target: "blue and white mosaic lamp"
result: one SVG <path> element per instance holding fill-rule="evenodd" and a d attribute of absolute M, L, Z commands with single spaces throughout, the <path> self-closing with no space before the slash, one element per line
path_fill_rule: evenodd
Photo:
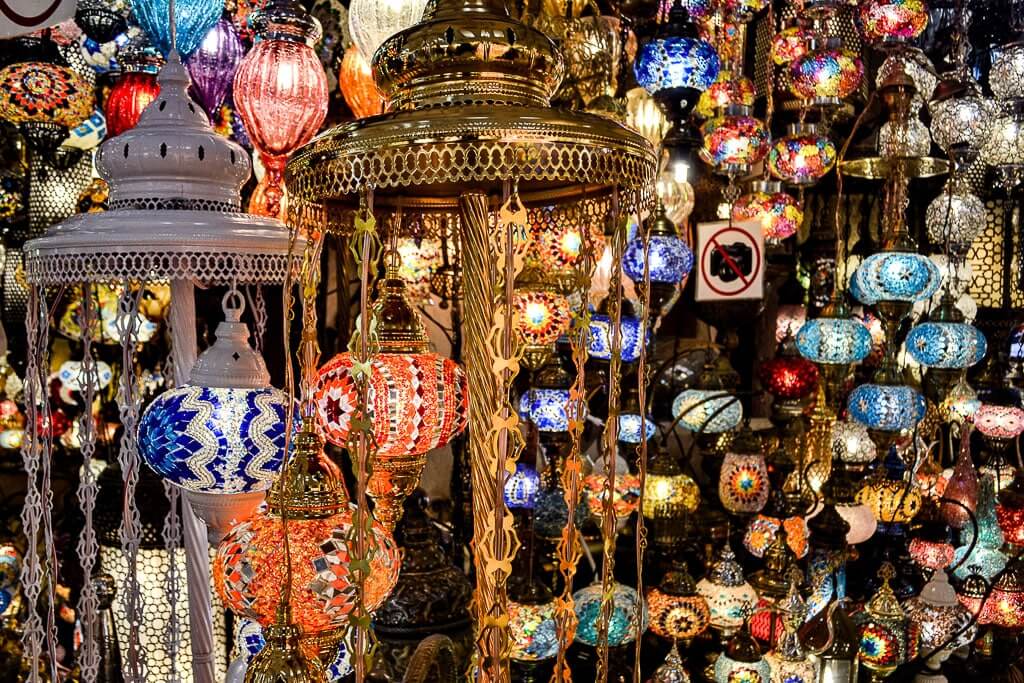
<path fill-rule="evenodd" d="M 194 366 L 189 383 L 166 392 L 157 397 L 142 416 L 139 429 L 139 443 L 141 454 L 149 466 L 163 478 L 180 487 L 200 518 L 210 527 L 210 536 L 220 538 L 230 527 L 231 520 L 244 520 L 262 501 L 281 468 L 285 443 L 287 400 L 285 393 L 270 386 L 270 378 L 263 359 L 249 344 L 249 329 L 241 320 L 245 301 L 236 290 L 231 290 L 224 298 L 225 321 L 217 327 L 215 343 L 200 355 Z M 295 412 L 292 423 L 297 425 L 298 417 Z"/>

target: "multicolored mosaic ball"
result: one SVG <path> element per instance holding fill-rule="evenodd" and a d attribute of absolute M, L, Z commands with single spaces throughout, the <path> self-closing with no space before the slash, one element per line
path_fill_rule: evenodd
<path fill-rule="evenodd" d="M 733 205 L 732 214 L 733 221 L 757 220 L 761 224 L 765 239 L 772 241 L 780 241 L 797 233 L 802 225 L 804 217 L 803 211 L 798 200 L 785 192 L 767 192 L 756 190 L 740 197 Z"/>
<path fill-rule="evenodd" d="M 787 183 L 800 186 L 812 185 L 829 172 L 835 165 L 837 158 L 837 149 L 833 142 L 827 137 L 813 133 L 797 133 L 788 135 L 775 141 L 768 154 L 769 170 L 773 176 Z"/>
<path fill-rule="evenodd" d="M 511 659 L 522 661 L 536 661 L 552 658 L 557 654 L 559 645 L 554 618 L 555 606 L 551 601 L 538 604 L 525 604 L 510 600 L 508 604 L 509 634 L 511 645 Z"/>
<path fill-rule="evenodd" d="M 929 20 L 928 9 L 925 0 L 868 0 L 860 4 L 858 18 L 861 31 L 865 38 L 874 43 L 909 41 L 918 37 L 926 28 Z"/>
<path fill-rule="evenodd" d="M 705 161 L 720 169 L 735 166 L 748 167 L 759 162 L 767 155 L 771 135 L 761 120 L 745 114 L 722 114 L 707 121 L 702 127 L 703 144 L 700 154 Z"/>
<path fill-rule="evenodd" d="M 803 56 L 808 50 L 807 41 L 814 35 L 802 26 L 794 25 L 783 29 L 773 37 L 770 50 L 771 57 L 775 64 L 781 66 L 788 64 Z"/>
<path fill-rule="evenodd" d="M 790 89 L 795 97 L 805 100 L 814 100 L 824 98 L 844 99 L 854 93 L 860 84 L 864 70 L 863 62 L 854 52 L 841 48 L 826 48 L 805 54 L 794 61 L 790 68 Z"/>
<path fill-rule="evenodd" d="M 749 78 L 731 71 L 722 70 L 713 84 L 702 93 L 693 112 L 702 118 L 710 118 L 720 109 L 732 104 L 749 106 L 753 106 L 756 95 L 756 90 L 754 84 Z"/>
<path fill-rule="evenodd" d="M 765 458 L 759 454 L 745 454 L 727 453 L 722 465 L 719 482 L 719 497 L 726 509 L 735 513 L 752 513 L 760 511 L 767 503 L 770 486 Z"/>

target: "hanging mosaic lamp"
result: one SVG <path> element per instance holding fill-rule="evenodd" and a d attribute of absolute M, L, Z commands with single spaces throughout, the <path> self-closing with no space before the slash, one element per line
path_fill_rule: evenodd
<path fill-rule="evenodd" d="M 198 48 L 209 30 L 218 22 L 224 9 L 224 0 L 174 0 L 174 17 L 175 47 L 181 57 L 186 58 Z M 166 58 L 172 50 L 172 29 L 169 21 L 171 0 L 132 0 L 132 15 L 156 47 Z"/>
<path fill-rule="evenodd" d="M 847 464 L 854 465 L 864 465 L 875 460 L 877 456 L 877 449 L 874 443 L 870 438 L 867 427 L 858 422 L 841 420 L 833 424 L 831 436 L 833 457 Z"/>
<path fill-rule="evenodd" d="M 633 363 L 639 358 L 641 350 L 650 341 L 650 331 L 637 316 L 634 306 L 627 298 L 623 297 L 621 303 L 619 334 L 620 338 L 620 357 L 624 363 Z M 610 301 L 610 295 L 602 300 L 597 311 L 591 314 L 589 320 L 588 354 L 589 358 L 607 362 L 611 359 L 611 338 L 612 334 L 611 319 L 607 312 Z"/>
<path fill-rule="evenodd" d="M 245 48 L 232 21 L 223 17 L 206 33 L 198 48 L 184 61 L 190 75 L 193 89 L 197 96 L 199 103 L 212 119 L 224 101 L 233 81 L 235 73 L 245 53 Z"/>
<path fill-rule="evenodd" d="M 531 577 L 523 585 L 515 587 L 508 604 L 509 634 L 511 645 L 510 655 L 513 660 L 523 662 L 534 662 L 553 658 L 557 655 L 559 643 L 557 636 L 555 618 L 555 606 L 551 592 L 544 584 Z"/>
<path fill-rule="evenodd" d="M 803 517 L 795 516 L 782 519 L 763 514 L 758 514 L 752 518 L 747 526 L 743 539 L 744 546 L 754 557 L 763 558 L 766 552 L 779 533 L 780 528 L 785 528 L 785 541 L 788 548 L 800 560 L 807 555 L 809 548 L 809 534 L 807 522 Z"/>
<path fill-rule="evenodd" d="M 669 120 L 675 127 L 680 127 L 696 104 L 701 92 L 709 88 L 718 76 L 720 65 L 718 53 L 710 43 L 700 39 L 697 28 L 690 19 L 688 11 L 681 0 L 675 0 L 669 12 L 668 21 L 661 25 L 657 34 L 653 39 L 641 45 L 634 62 L 634 73 L 638 84 L 652 94 L 666 112 Z"/>
<path fill-rule="evenodd" d="M 988 349 L 988 343 L 979 329 L 964 322 L 964 314 L 956 308 L 952 296 L 947 294 L 937 308 L 933 310 L 927 322 L 913 327 L 906 338 L 906 349 L 912 358 L 928 369 L 959 371 L 979 364 Z M 944 385 L 941 394 L 945 395 L 959 376 L 958 372 L 953 374 Z"/>
<path fill-rule="evenodd" d="M 383 99 L 378 90 L 373 78 L 372 71 L 369 63 L 356 46 L 352 45 L 346 50 L 338 68 L 337 76 L 342 95 L 356 119 L 379 114 L 383 112 Z"/>
<path fill-rule="evenodd" d="M 643 283 L 646 269 L 651 283 L 651 311 L 660 312 L 676 295 L 678 287 L 693 268 L 694 258 L 692 250 L 679 234 L 675 225 L 667 217 L 664 205 L 659 202 L 654 214 L 649 220 L 647 250 L 639 230 L 626 246 L 622 259 L 623 273 L 636 283 Z"/>
<path fill-rule="evenodd" d="M 644 492 L 641 511 L 646 521 L 650 541 L 655 549 L 670 553 L 684 541 L 686 536 L 686 519 L 696 511 L 701 501 L 700 489 L 694 480 L 684 472 L 678 457 L 670 453 L 664 443 L 657 443 L 649 459 L 644 484 Z"/>
<path fill-rule="evenodd" d="M 925 415 L 926 403 L 924 397 L 910 386 L 884 383 L 874 383 L 857 386 L 849 395 L 847 406 L 851 417 L 865 426 L 871 431 L 880 432 L 899 432 L 913 429 Z"/>
<path fill-rule="evenodd" d="M 714 116 L 716 112 L 732 104 L 754 106 L 756 95 L 756 89 L 752 81 L 730 64 L 723 64 L 716 79 L 700 96 L 693 113 L 700 118 L 706 119 Z"/>
<path fill-rule="evenodd" d="M 314 421 L 307 417 L 293 441 L 293 450 L 286 470 L 268 494 L 268 506 L 237 526 L 220 542 L 213 565 L 214 584 L 222 600 L 236 615 L 257 621 L 265 627 L 273 623 L 286 575 L 283 541 L 282 514 L 287 516 L 291 563 L 291 608 L 304 654 L 333 660 L 355 603 L 350 566 L 353 513 L 338 467 L 327 459 Z M 401 556 L 389 531 L 375 521 L 367 528 L 368 568 L 362 594 L 363 604 L 370 613 L 383 603 L 397 582 Z"/>
<path fill-rule="evenodd" d="M 786 136 L 775 141 L 769 152 L 767 161 L 771 175 L 791 185 L 802 187 L 813 185 L 834 167 L 837 157 L 836 147 L 829 138 L 819 134 L 817 126 L 813 124 L 789 124 Z"/>
<path fill-rule="evenodd" d="M 736 397 L 722 390 L 688 389 L 679 394 L 673 402 L 672 409 L 673 416 L 677 418 L 681 426 L 691 431 L 712 434 L 733 430 L 739 425 L 743 417 L 742 405 Z"/>
<path fill-rule="evenodd" d="M 752 116 L 752 108 L 741 105 L 730 105 L 724 109 L 722 113 L 704 123 L 701 129 L 703 144 L 700 152 L 701 158 L 714 167 L 716 171 L 732 176 L 748 174 L 753 165 L 759 163 L 767 155 L 771 140 L 769 131 L 760 120 Z"/>
<path fill-rule="evenodd" d="M 672 406 L 672 415 L 684 429 L 700 434 L 718 434 L 730 431 L 738 427 L 743 420 L 743 406 L 737 397 L 731 393 L 738 382 L 738 375 L 724 355 L 720 355 L 717 359 L 705 365 L 698 374 L 693 388 L 684 390 L 674 400 Z"/>
<path fill-rule="evenodd" d="M 527 368 L 535 370 L 547 363 L 553 356 L 555 343 L 560 336 L 568 331 L 571 321 L 571 311 L 569 299 L 558 291 L 557 285 L 546 280 L 541 273 L 535 270 L 523 272 L 516 282 L 513 302 L 518 312 L 517 330 L 524 344 L 523 363 Z"/>
<path fill-rule="evenodd" d="M 881 302 L 911 303 L 929 298 L 935 293 L 941 283 L 942 276 L 937 266 L 929 258 L 911 251 L 898 251 L 891 248 L 869 256 L 861 262 L 854 274 L 855 290 L 860 302 L 871 305 Z"/>
<path fill-rule="evenodd" d="M 468 414 L 467 380 L 461 366 L 454 361 L 430 351 L 427 335 L 419 316 L 407 300 L 404 282 L 397 275 L 397 263 L 392 262 L 382 283 L 373 311 L 377 326 L 379 351 L 371 360 L 373 371 L 370 376 L 369 413 L 375 439 L 374 466 L 368 484 L 368 493 L 376 500 L 375 515 L 388 529 L 393 529 L 401 515 L 403 501 L 417 486 L 429 451 L 445 445 L 465 428 Z M 328 440 L 338 446 L 347 447 L 352 416 L 358 405 L 358 391 L 352 371 L 355 361 L 351 352 L 343 352 L 321 367 L 314 398 L 321 425 Z"/>
<path fill-rule="evenodd" d="M 516 465 L 515 472 L 507 477 L 504 487 L 504 500 L 509 509 L 523 509 L 528 510 L 533 509 L 540 486 L 540 476 L 532 466 L 519 461 Z"/>
<path fill-rule="evenodd" d="M 0 118 L 19 126 L 28 143 L 47 158 L 52 158 L 58 148 L 68 136 L 68 130 L 90 116 L 94 107 L 94 89 L 82 76 L 67 67 L 45 62 L 19 62 L 0 69 Z"/>
<path fill-rule="evenodd" d="M 616 582 L 612 587 L 612 599 L 611 616 L 608 622 L 607 642 L 610 647 L 615 647 L 633 642 L 637 635 L 648 628 L 648 612 L 644 601 L 633 588 Z M 592 647 L 598 646 L 602 606 L 602 588 L 599 582 L 575 592 L 573 596 L 575 613 L 579 621 L 575 638 L 579 642 Z"/>
<path fill-rule="evenodd" d="M 845 383 L 852 365 L 865 359 L 871 351 L 872 343 L 871 334 L 864 324 L 852 317 L 845 303 L 833 293 L 833 297 L 822 310 L 820 316 L 806 321 L 796 334 L 796 347 L 803 357 L 817 364 L 821 375 L 821 385 L 825 394 L 825 402 L 833 414 L 838 413 Z"/>
<path fill-rule="evenodd" d="M 603 253 L 605 240 L 601 222 L 587 217 L 574 218 L 571 212 L 554 207 L 543 207 L 527 211 L 529 235 L 525 256 L 523 279 L 542 279 L 552 282 L 559 293 L 568 296 L 575 292 L 581 275 L 591 276 L 593 272 L 583 273 L 585 266 L 585 250 L 588 246 L 594 254 Z"/>
<path fill-rule="evenodd" d="M 250 202 L 249 212 L 284 219 L 283 171 L 289 154 L 310 140 L 323 123 L 327 111 L 328 91 L 326 74 L 312 47 L 322 35 L 319 23 L 295 0 L 271 0 L 264 9 L 253 11 L 248 17 L 257 41 L 235 70 L 232 93 L 236 109 L 255 148 L 259 153 L 267 173 L 253 195 L 262 199 L 258 206 Z"/>
<path fill-rule="evenodd" d="M 1015 631 L 1021 630 L 1024 626 L 1024 575 L 1018 562 L 1011 566 L 996 579 L 989 596 L 985 601 L 978 619 L 978 623 L 991 625 Z"/>
<path fill-rule="evenodd" d="M 706 577 L 700 580 L 697 585 L 697 591 L 707 602 L 711 614 L 710 625 L 717 630 L 727 634 L 739 629 L 744 623 L 747 615 L 752 611 L 758 600 L 757 592 L 744 578 L 743 570 L 736 561 L 734 553 L 727 544 L 719 554 Z"/>
<path fill-rule="evenodd" d="M 815 37 L 807 41 L 807 52 L 792 62 L 790 69 L 790 92 L 808 106 L 837 106 L 854 93 L 860 85 L 864 71 L 863 63 L 855 52 L 843 48 L 837 39 L 821 40 Z"/>
<path fill-rule="evenodd" d="M 635 87 L 626 92 L 626 113 L 625 124 L 645 138 L 656 148 L 660 147 L 663 140 L 670 127 L 670 123 L 657 101 L 642 87 Z"/>
<path fill-rule="evenodd" d="M 284 392 L 270 387 L 270 377 L 262 358 L 249 344 L 249 329 L 241 320 L 245 300 L 233 289 L 223 301 L 225 320 L 217 327 L 215 343 L 200 355 L 193 368 L 189 383 L 159 395 L 142 415 L 139 428 L 139 449 L 148 465 L 163 478 L 181 487 L 199 517 L 209 524 L 211 541 L 219 541 L 228 530 L 232 522 L 246 519 L 260 503 L 278 474 L 283 460 L 287 414 L 287 398 Z M 298 415 L 294 408 L 290 420 L 297 420 Z"/>
<path fill-rule="evenodd" d="M 862 35 L 873 44 L 881 46 L 899 45 L 917 38 L 927 27 L 929 17 L 927 5 L 924 0 L 869 0 L 859 5 L 858 22 Z"/>
<path fill-rule="evenodd" d="M 156 75 L 163 63 L 162 55 L 143 38 L 129 44 L 120 54 L 122 72 L 111 89 L 104 104 L 104 113 L 109 137 L 115 137 L 132 128 L 137 124 L 144 110 L 158 95 L 160 90 Z"/>
<path fill-rule="evenodd" d="M 732 221 L 754 220 L 760 222 L 765 240 L 774 243 L 786 239 L 799 231 L 804 219 L 804 213 L 798 200 L 782 190 L 782 186 L 780 182 L 758 180 L 751 183 L 750 192 L 741 196 L 732 206 Z"/>
<path fill-rule="evenodd" d="M 611 491 L 612 506 L 617 523 L 621 525 L 625 524 L 632 513 L 638 508 L 641 490 L 639 478 L 627 471 L 623 472 L 618 467 L 614 480 L 614 486 Z M 600 520 L 603 514 L 604 502 L 607 498 L 606 488 L 608 477 L 604 474 L 595 473 L 585 476 L 583 484 L 587 492 L 586 498 L 591 515 L 596 519 Z"/>
<path fill-rule="evenodd" d="M 803 26 L 799 20 L 791 20 L 783 29 L 772 38 L 770 53 L 773 62 L 779 66 L 787 66 L 808 52 L 808 41 L 813 38 L 813 32 Z"/>
<path fill-rule="evenodd" d="M 1000 440 L 1008 442 L 1017 438 L 1024 430 L 1024 410 L 1014 406 L 1005 406 L 983 403 L 975 414 L 974 419 L 975 428 L 985 437 L 992 440 Z"/>
<path fill-rule="evenodd" d="M 353 42 L 368 62 L 372 62 L 378 47 L 388 38 L 416 24 L 422 19 L 427 0 L 390 0 L 386 3 L 375 0 L 351 0 L 348 13 L 349 29 Z"/>
<path fill-rule="evenodd" d="M 569 431 L 569 415 L 571 376 L 555 359 L 535 373 L 533 386 L 522 394 L 519 403 L 519 415 L 522 420 L 529 420 L 542 433 L 562 433 Z"/>

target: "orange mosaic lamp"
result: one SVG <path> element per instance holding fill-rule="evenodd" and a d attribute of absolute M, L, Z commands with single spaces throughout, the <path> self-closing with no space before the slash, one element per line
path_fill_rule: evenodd
<path fill-rule="evenodd" d="M 465 428 L 468 414 L 467 381 L 462 367 L 453 360 L 431 352 L 423 324 L 406 297 L 405 282 L 398 277 L 396 264 L 392 264 L 382 284 L 373 315 L 377 321 L 380 352 L 371 358 L 372 372 L 370 378 L 369 409 L 376 445 L 368 489 L 376 504 L 375 517 L 391 530 L 402 515 L 402 502 L 417 486 L 429 451 L 444 446 Z M 347 445 L 351 418 L 358 405 L 357 386 L 352 371 L 355 360 L 349 351 L 338 355 L 321 368 L 314 400 L 327 441 L 343 447 Z"/>
<path fill-rule="evenodd" d="M 218 547 L 213 566 L 214 583 L 219 596 L 236 615 L 257 621 L 264 627 L 273 625 L 289 575 L 282 515 L 287 517 L 291 588 L 289 606 L 305 654 L 330 664 L 337 655 L 337 648 L 355 605 L 356 594 L 350 567 L 352 539 L 355 533 L 352 508 L 338 467 L 326 457 L 314 421 L 307 417 L 294 439 L 295 447 L 285 471 L 270 491 L 267 506 L 231 530 Z M 369 571 L 364 583 L 363 606 L 371 613 L 385 601 L 397 582 L 401 560 L 399 550 L 389 532 L 378 521 L 373 523 L 367 538 Z"/>

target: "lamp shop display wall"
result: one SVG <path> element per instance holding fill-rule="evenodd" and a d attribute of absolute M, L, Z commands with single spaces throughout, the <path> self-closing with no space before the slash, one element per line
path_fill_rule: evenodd
<path fill-rule="evenodd" d="M 809 683 L 1015 681 L 1024 676 L 1024 462 L 1024 251 L 1020 201 L 1024 169 L 1024 3 L 1015 0 L 165 0 L 56 0 L 46 12 L 25 0 L 0 4 L 0 680 L 36 683 L 621 682 Z"/>

